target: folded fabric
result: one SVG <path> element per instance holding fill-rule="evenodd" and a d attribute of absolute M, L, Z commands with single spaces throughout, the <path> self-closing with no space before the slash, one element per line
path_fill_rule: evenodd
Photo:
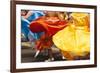
<path fill-rule="evenodd" d="M 45 17 L 41 17 L 37 19 L 38 20 L 33 21 L 30 23 L 30 27 L 29 27 L 32 32 L 44 32 L 49 35 L 51 36 L 58 32 L 58 31 L 62 29 L 66 26 L 67 26 L 67 21 L 62 21 L 60 20 L 56 17 L 47 17 L 49 18 Z"/>
<path fill-rule="evenodd" d="M 90 51 L 90 31 L 89 33 L 86 29 L 88 28 L 84 27 L 79 27 L 67 26 L 67 27 L 57 33 L 53 36 L 53 41 L 56 46 L 60 49 L 64 51 L 66 51 L 74 55 L 82 56 L 86 55 L 84 54 Z"/>
<path fill-rule="evenodd" d="M 52 41 L 53 39 L 54 44 L 62 51 L 62 53 L 66 59 L 74 59 L 74 57 L 81 56 L 86 56 L 89 52 L 90 54 L 90 33 L 88 25 L 89 25 L 88 19 L 89 21 L 88 14 L 84 13 L 72 13 L 71 16 L 72 16 L 71 19 L 72 22 L 69 22 L 67 27 L 66 27 L 63 29 L 59 31 L 54 35 Z"/>
<path fill-rule="evenodd" d="M 22 32 L 27 40 L 28 38 L 28 34 L 30 30 L 28 27 L 30 23 L 28 20 L 22 17 L 21 18 L 21 34 Z"/>
<path fill-rule="evenodd" d="M 44 11 L 37 11 L 33 10 L 35 11 L 31 11 L 31 15 L 26 19 L 30 22 L 31 22 L 35 20 L 40 17 L 46 15 L 42 12 Z"/>
<path fill-rule="evenodd" d="M 52 36 L 58 32 L 58 31 L 62 29 L 66 26 L 67 26 L 67 21 L 62 21 L 60 20 L 56 17 L 43 17 L 45 16 L 41 17 L 36 20 L 31 22 L 29 27 L 32 32 L 34 33 L 45 32 L 40 38 L 41 39 L 37 40 L 36 44 L 36 48 L 39 50 L 45 49 L 46 47 L 46 49 L 51 47 L 53 45 L 52 40 Z"/>

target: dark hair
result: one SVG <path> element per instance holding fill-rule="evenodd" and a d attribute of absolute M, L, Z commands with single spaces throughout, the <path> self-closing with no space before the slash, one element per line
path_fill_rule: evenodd
<path fill-rule="evenodd" d="M 26 16 L 29 10 L 21 10 L 21 12 L 24 11 L 25 13 Z"/>

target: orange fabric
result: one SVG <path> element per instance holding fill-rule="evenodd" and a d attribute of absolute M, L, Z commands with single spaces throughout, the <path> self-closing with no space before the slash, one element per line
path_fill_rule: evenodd
<path fill-rule="evenodd" d="M 53 43 L 52 40 L 52 36 L 57 33 L 57 32 L 65 27 L 67 23 L 67 21 L 58 19 L 57 17 L 41 17 L 36 20 L 32 22 L 31 22 L 30 26 L 30 30 L 33 32 L 37 33 L 38 32 L 45 32 L 45 34 L 41 36 L 41 38 L 40 39 L 36 41 L 36 47 L 39 51 L 40 50 L 47 48 L 50 48 L 51 47 Z"/>
<path fill-rule="evenodd" d="M 40 17 L 40 18 L 32 22 L 31 22 L 30 26 L 30 30 L 33 32 L 43 32 L 43 31 L 50 35 L 51 36 L 58 32 L 58 31 L 62 29 L 66 26 L 67 22 L 68 21 L 64 21 L 63 19 L 63 21 L 58 19 L 57 17 Z"/>
<path fill-rule="evenodd" d="M 53 44 L 52 39 L 52 37 L 48 37 L 48 36 L 44 34 L 45 35 L 42 35 L 40 39 L 36 41 L 36 46 L 35 47 L 39 50 L 41 51 L 42 49 L 46 49 L 50 48 Z"/>

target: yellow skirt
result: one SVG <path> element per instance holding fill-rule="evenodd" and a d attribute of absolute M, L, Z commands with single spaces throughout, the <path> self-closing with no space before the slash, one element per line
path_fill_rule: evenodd
<path fill-rule="evenodd" d="M 90 53 L 90 32 L 88 31 L 88 27 L 86 26 L 82 26 L 80 27 L 72 25 L 70 25 L 68 26 L 62 30 L 58 32 L 54 35 L 52 39 L 55 45 L 60 49 L 62 53 L 65 58 L 71 60 L 72 58 L 73 60 L 75 56 L 84 56 L 88 53 Z"/>

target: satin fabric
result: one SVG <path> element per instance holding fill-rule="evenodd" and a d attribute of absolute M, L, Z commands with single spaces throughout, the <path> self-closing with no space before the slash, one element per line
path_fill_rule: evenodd
<path fill-rule="evenodd" d="M 21 31 L 24 35 L 26 38 L 26 39 L 31 41 L 39 39 L 40 37 L 43 33 L 44 32 L 40 32 L 36 33 L 34 31 L 34 33 L 30 31 L 29 26 L 31 21 L 33 21 L 40 17 L 44 15 L 45 14 L 41 11 L 31 11 L 33 12 L 31 16 L 30 16 L 26 19 L 22 17 L 21 18 Z"/>

